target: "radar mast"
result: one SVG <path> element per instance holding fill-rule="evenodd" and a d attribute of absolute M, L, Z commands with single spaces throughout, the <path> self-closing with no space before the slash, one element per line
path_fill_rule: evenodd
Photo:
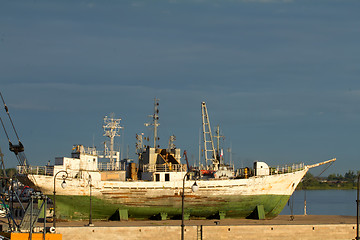
<path fill-rule="evenodd" d="M 111 112 L 110 117 L 106 116 L 104 118 L 104 123 L 103 127 L 104 131 L 104 136 L 109 137 L 110 139 L 110 151 L 109 155 L 111 168 L 114 169 L 119 167 L 119 162 L 114 163 L 114 140 L 115 136 L 120 136 L 120 131 L 123 127 L 120 126 L 120 122 L 121 120 L 120 118 L 116 119 L 114 113 L 112 113 Z"/>
<path fill-rule="evenodd" d="M 155 96 L 154 103 L 154 114 L 152 115 L 148 115 L 153 119 L 153 123 L 146 123 L 143 125 L 148 126 L 152 126 L 154 127 L 154 131 L 153 146 L 155 149 L 157 148 L 156 141 L 160 139 L 158 138 L 157 133 L 157 128 L 160 124 L 159 122 L 158 124 L 159 116 L 159 108 L 158 110 L 159 104 L 159 98 L 158 100 Z"/>

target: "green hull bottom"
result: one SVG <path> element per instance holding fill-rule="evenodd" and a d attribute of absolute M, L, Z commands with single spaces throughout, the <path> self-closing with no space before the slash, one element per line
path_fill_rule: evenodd
<path fill-rule="evenodd" d="M 220 212 L 225 213 L 225 218 L 245 218 L 254 212 L 257 206 L 262 205 L 264 209 L 266 219 L 270 219 L 278 216 L 285 206 L 290 196 L 288 195 L 258 195 L 254 196 L 223 196 L 220 201 L 195 201 L 197 199 L 185 198 L 184 211 L 193 218 L 217 218 Z M 129 206 L 109 200 L 95 197 L 92 197 L 92 219 L 107 219 L 115 213 L 117 209 L 126 209 L 128 213 L 128 218 L 143 219 L 152 219 L 162 213 L 166 213 L 168 218 L 179 219 L 181 215 L 181 197 L 170 205 L 168 201 L 152 203 L 148 205 L 141 203 L 135 206 Z M 61 219 L 76 220 L 85 219 L 89 219 L 90 201 L 89 196 L 61 196 L 56 196 L 56 209 L 57 217 Z"/>

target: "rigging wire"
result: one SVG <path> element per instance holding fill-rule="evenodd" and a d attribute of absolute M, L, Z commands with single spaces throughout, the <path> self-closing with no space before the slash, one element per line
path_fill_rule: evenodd
<path fill-rule="evenodd" d="M 307 215 L 306 204 L 307 204 L 306 195 L 306 188 L 304 183 L 306 182 L 304 181 L 303 185 L 304 187 L 303 191 L 304 189 L 304 215 Z M 329 164 L 325 164 L 325 167 L 324 168 L 317 177 L 321 177 L 319 176 L 324 173 L 334 162 L 330 162 Z"/>
<path fill-rule="evenodd" d="M 0 94 L 2 101 L 4 105 L 5 110 L 7 114 L 12 125 L 14 131 L 19 142 L 20 142 L 20 140 L 15 127 L 12 120 L 8 110 L 8 108 L 5 102 L 1 92 L 0 93 Z"/>
<path fill-rule="evenodd" d="M 329 163 L 331 164 L 326 164 L 326 168 L 325 166 L 323 170 L 320 174 L 319 173 L 317 177 L 321 177 L 319 176 L 326 171 L 334 162 Z"/>

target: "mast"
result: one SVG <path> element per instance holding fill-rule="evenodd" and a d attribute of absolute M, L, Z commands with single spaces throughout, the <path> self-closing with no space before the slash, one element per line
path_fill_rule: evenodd
<path fill-rule="evenodd" d="M 169 138 L 168 150 L 169 154 L 173 148 L 174 150 L 176 147 L 174 142 L 176 141 L 176 137 L 175 135 L 171 135 Z"/>
<path fill-rule="evenodd" d="M 141 158 L 141 156 L 144 151 L 145 147 L 143 144 L 143 139 L 144 133 L 139 133 L 141 134 L 136 134 L 136 153 L 139 157 L 140 160 Z"/>
<path fill-rule="evenodd" d="M 224 136 L 220 136 L 220 128 L 218 124 L 215 131 L 216 135 L 213 137 L 217 138 L 217 155 L 216 155 L 219 160 L 219 164 L 221 164 L 222 153 L 221 155 L 220 150 L 220 138 L 224 138 Z"/>
<path fill-rule="evenodd" d="M 198 149 L 199 147 L 198 152 L 198 156 L 199 154 L 198 159 L 199 165 L 199 169 L 200 171 L 201 161 L 201 130 L 199 127 L 199 145 Z"/>
<path fill-rule="evenodd" d="M 103 135 L 110 138 L 110 164 L 113 170 L 114 169 L 117 167 L 119 167 L 119 163 L 118 161 L 115 165 L 114 158 L 114 140 L 115 136 L 120 136 L 120 131 L 123 127 L 120 126 L 120 123 L 121 119 L 115 119 L 113 112 L 110 116 L 111 117 L 105 116 L 104 119 L 104 123 L 103 128 L 105 133 Z"/>
<path fill-rule="evenodd" d="M 202 116 L 202 120 L 203 134 L 204 148 L 204 152 L 206 163 L 206 165 L 208 161 L 212 161 L 213 166 L 214 170 L 218 170 L 219 162 L 217 158 L 212 135 L 211 130 L 209 118 L 205 102 L 201 102 Z M 208 154 L 209 153 L 212 155 L 208 156 Z"/>
<path fill-rule="evenodd" d="M 153 146 L 155 148 L 157 147 L 156 142 L 159 139 L 157 135 L 157 128 L 160 124 L 158 122 L 159 118 L 158 113 L 159 115 L 159 108 L 158 110 L 159 104 L 159 98 L 158 100 L 155 96 L 154 103 L 154 113 L 153 115 L 149 115 L 149 117 L 152 117 L 153 121 L 153 123 L 146 123 L 143 125 L 148 126 L 152 126 L 154 127 L 154 131 Z"/>
<path fill-rule="evenodd" d="M 230 141 L 230 146 L 227 150 L 227 151 L 229 155 L 229 164 L 230 166 L 233 165 L 232 158 L 232 144 Z M 234 170 L 234 167 L 233 168 Z"/>

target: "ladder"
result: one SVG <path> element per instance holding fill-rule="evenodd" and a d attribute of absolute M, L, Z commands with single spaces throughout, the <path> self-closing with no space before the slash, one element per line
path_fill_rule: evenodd
<path fill-rule="evenodd" d="M 21 221 L 19 227 L 21 232 L 22 231 L 27 231 L 32 232 L 34 227 L 35 227 L 36 223 L 38 220 L 39 216 L 42 212 L 42 210 L 46 211 L 46 206 L 45 208 L 46 202 L 46 197 L 39 208 L 34 208 L 33 199 L 34 201 L 34 196 L 31 196 L 31 198 L 30 202 L 27 206 L 25 211 L 24 216 Z M 45 217 L 44 220 L 45 221 L 46 221 Z"/>
<path fill-rule="evenodd" d="M 214 145 L 213 138 L 211 131 L 210 123 L 208 114 L 205 101 L 201 103 L 202 115 L 202 126 L 203 132 L 204 150 L 204 154 L 207 167 L 208 165 L 208 161 L 211 161 L 213 166 L 213 170 L 218 170 L 219 162 L 219 161 L 216 157 L 216 153 Z"/>

